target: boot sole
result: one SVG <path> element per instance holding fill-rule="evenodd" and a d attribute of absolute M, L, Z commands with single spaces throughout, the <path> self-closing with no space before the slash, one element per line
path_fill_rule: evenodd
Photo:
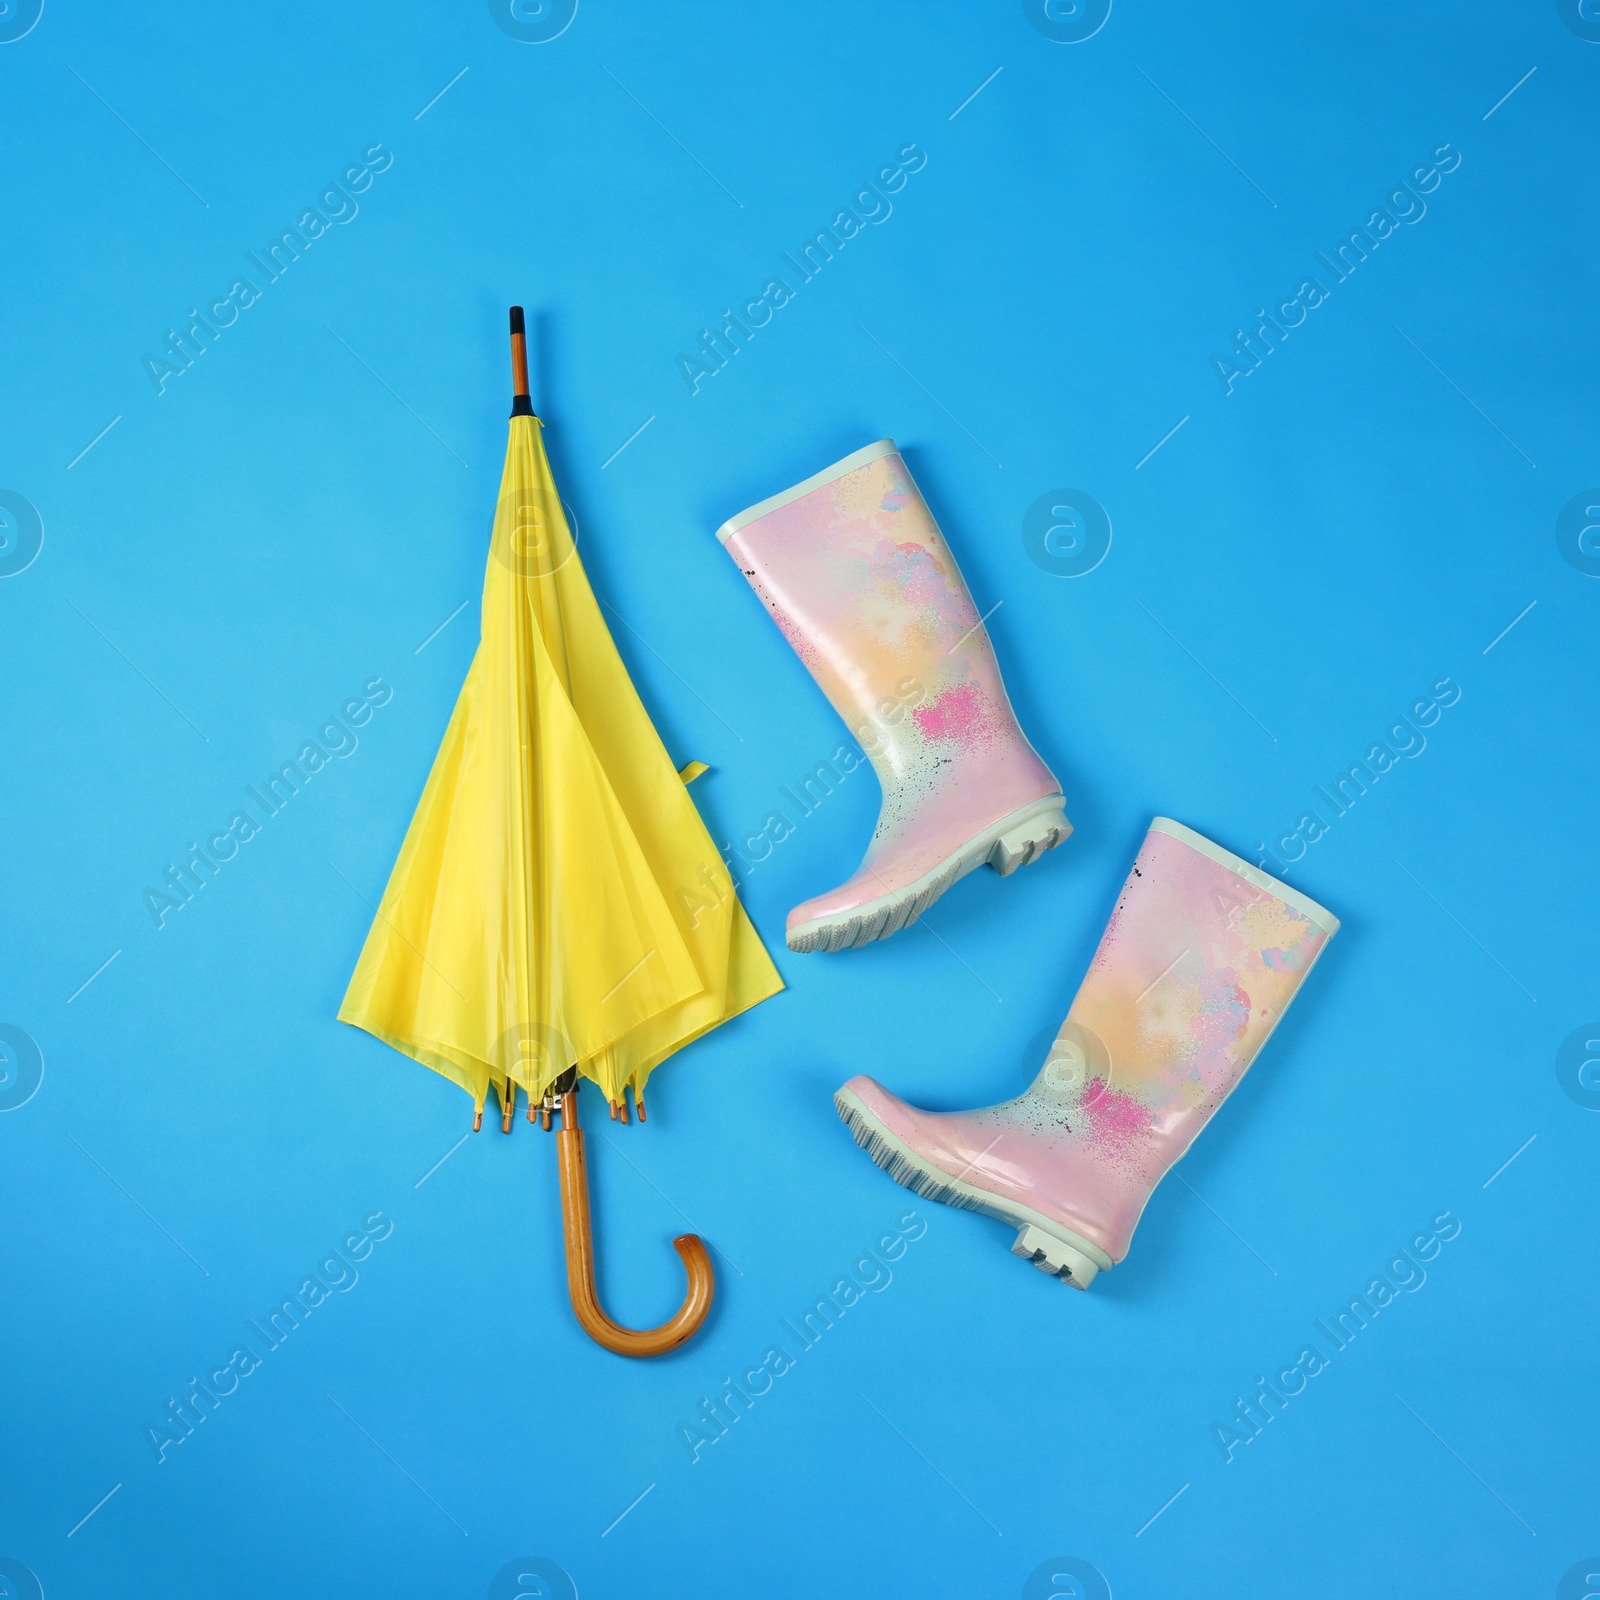
<path fill-rule="evenodd" d="M 984 864 L 1006 877 L 1064 841 L 1073 831 L 1058 793 L 1013 813 L 980 833 L 911 885 L 846 912 L 808 922 L 786 932 L 786 945 L 796 953 L 835 952 L 889 937 L 911 924 L 957 881 Z"/>
<path fill-rule="evenodd" d="M 897 1183 L 926 1199 L 989 1216 L 1019 1229 L 1011 1251 L 1071 1287 L 1085 1290 L 1099 1273 L 1115 1265 L 1102 1249 L 1074 1231 L 1028 1207 L 993 1194 L 944 1172 L 884 1127 L 854 1092 L 844 1088 L 834 1094 L 834 1107 L 859 1146 Z"/>

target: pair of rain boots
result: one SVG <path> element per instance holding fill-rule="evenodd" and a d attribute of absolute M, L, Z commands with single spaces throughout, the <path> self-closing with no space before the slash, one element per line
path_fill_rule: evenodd
<path fill-rule="evenodd" d="M 1339 922 L 1316 903 L 1178 823 L 1160 817 L 1153 822 L 1083 983 L 1035 1081 L 1019 1098 L 974 1112 L 928 1113 L 909 1106 L 868 1076 L 856 1076 L 834 1095 L 838 1112 L 859 1143 L 899 1183 L 928 1198 L 991 1215 L 1018 1228 L 1014 1252 L 1079 1289 L 1121 1260 L 1150 1193 L 1241 1079 Z M 797 952 L 854 948 L 904 929 L 957 880 L 985 863 L 1006 876 L 1052 849 L 1071 833 L 1058 783 L 1023 735 L 1003 685 L 991 641 L 945 540 L 892 441 L 880 441 L 725 523 L 718 535 L 869 759 L 884 793 L 881 814 L 861 867 L 839 887 L 798 905 L 787 917 L 786 944 Z"/>

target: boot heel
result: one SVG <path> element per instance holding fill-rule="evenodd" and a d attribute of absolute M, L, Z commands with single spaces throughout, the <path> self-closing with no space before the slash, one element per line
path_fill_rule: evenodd
<path fill-rule="evenodd" d="M 1030 1261 L 1041 1270 L 1078 1289 L 1087 1289 L 1101 1269 L 1101 1265 L 1087 1254 L 1083 1248 L 1032 1224 L 1023 1224 L 1011 1248 L 1015 1254 Z"/>
<path fill-rule="evenodd" d="M 1013 827 L 996 840 L 989 853 L 987 863 L 1000 875 L 1006 877 L 1063 841 L 1073 831 L 1063 808 L 1058 804 L 1054 809 L 1027 819 Z"/>

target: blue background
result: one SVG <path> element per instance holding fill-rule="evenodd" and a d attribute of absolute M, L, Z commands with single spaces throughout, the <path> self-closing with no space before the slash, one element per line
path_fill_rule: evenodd
<path fill-rule="evenodd" d="M 523 43 L 482 4 L 120 8 L 52 3 L 0 57 L 8 149 L 0 483 L 39 510 L 43 550 L 0 586 L 1 1021 L 20 1033 L 1 1098 L 19 1100 L 36 1040 L 43 1083 L 0 1121 L 5 1283 L 0 1548 L 51 1595 L 552 1594 L 621 1595 L 1091 1595 L 1096 1568 L 1116 1595 L 1549 1593 L 1600 1539 L 1594 1467 L 1595 1074 L 1583 1065 L 1594 992 L 1597 565 L 1556 518 L 1600 478 L 1594 395 L 1599 28 L 1555 6 L 1117 6 L 1093 38 L 1059 43 L 1018 5 L 670 9 L 587 0 L 558 38 Z M 844 731 L 712 536 L 722 519 L 881 435 L 899 441 L 986 611 L 1022 724 L 1064 783 L 1075 836 L 1013 879 L 975 873 L 894 940 L 833 958 L 785 951 L 784 913 L 853 868 L 876 815 L 872 778 L 853 776 L 744 880 L 743 896 L 790 987 L 662 1072 L 643 1129 L 590 1122 L 603 1298 L 623 1320 L 660 1321 L 682 1290 L 668 1238 L 691 1222 L 723 1253 L 712 1321 L 679 1355 L 629 1364 L 587 1342 L 566 1307 L 552 1144 L 526 1127 L 466 1140 L 467 1098 L 334 1016 L 476 641 L 480 580 L 509 399 L 505 306 L 535 316 L 535 398 L 592 581 L 671 753 L 714 768 L 693 791 L 719 841 L 754 831 Z M 1068 1005 L 1151 815 L 1170 814 L 1254 859 L 1317 810 L 1329 827 L 1290 872 L 1345 925 L 1261 1062 L 1149 1209 L 1126 1263 L 1079 1296 L 1011 1257 L 1007 1229 L 897 1190 L 849 1141 L 828 1096 L 858 1070 L 931 1107 L 968 1107 L 1018 1092 Z M 158 932 L 140 895 L 374 675 L 395 692 L 338 759 Z M 1462 1232 L 1262 1435 L 1224 1461 L 1211 1426 L 1445 1210 Z M 911 142 L 928 163 L 752 343 L 692 395 L 675 360 Z M 377 141 L 395 158 L 338 224 L 158 396 L 142 362 Z M 375 1210 L 394 1230 L 280 1348 L 159 1464 L 143 1430 Z M 1078 579 L 1045 571 L 1022 540 L 1027 508 L 1060 488 L 1094 497 L 1115 529 L 1107 558 Z M 1462 156 L 1419 217 L 1340 284 L 1316 262 L 1445 142 Z M 1462 697 L 1345 817 L 1316 795 L 1445 676 Z M 782 1332 L 910 1210 L 927 1229 L 812 1350 Z M 796 1365 L 695 1462 L 679 1426 L 779 1341 Z M 1329 299 L 1227 394 L 1211 359 L 1313 275 Z"/>

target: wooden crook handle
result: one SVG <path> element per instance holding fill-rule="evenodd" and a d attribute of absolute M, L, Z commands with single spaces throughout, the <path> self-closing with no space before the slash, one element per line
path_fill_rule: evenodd
<path fill-rule="evenodd" d="M 645 1330 L 628 1329 L 614 1322 L 598 1303 L 594 1279 L 594 1259 L 583 1134 L 578 1122 L 576 1090 L 563 1094 L 560 1103 L 561 1127 L 556 1137 L 564 1225 L 569 1296 L 579 1324 L 594 1341 L 614 1353 L 637 1358 L 658 1356 L 680 1347 L 700 1329 L 709 1312 L 716 1286 L 708 1250 L 699 1235 L 683 1234 L 672 1240 L 688 1274 L 686 1297 L 673 1317 L 657 1328 Z"/>

